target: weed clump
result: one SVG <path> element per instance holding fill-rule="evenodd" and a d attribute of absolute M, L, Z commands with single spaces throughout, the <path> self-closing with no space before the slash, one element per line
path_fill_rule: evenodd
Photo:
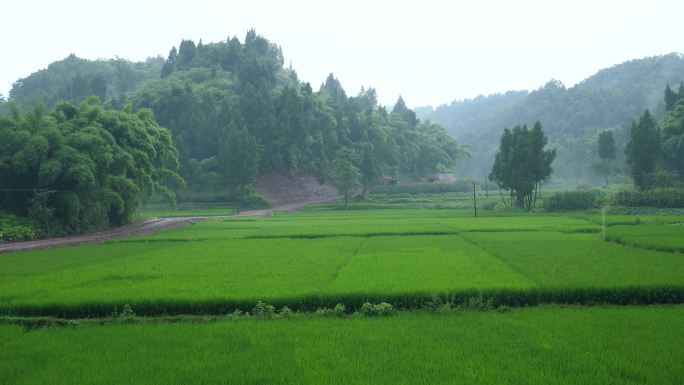
<path fill-rule="evenodd" d="M 315 314 L 319 316 L 334 318 L 340 318 L 345 316 L 346 310 L 345 304 L 338 303 L 333 309 L 325 307 L 317 309 Z"/>
<path fill-rule="evenodd" d="M 266 320 L 274 318 L 276 316 L 275 307 L 272 305 L 265 303 L 261 301 L 258 301 L 252 311 L 252 315 L 255 319 L 260 320 Z"/>
<path fill-rule="evenodd" d="M 383 302 L 379 304 L 373 304 L 369 302 L 365 302 L 361 307 L 359 313 L 365 316 L 372 317 L 379 317 L 392 315 L 396 312 L 393 306 L 387 302 Z"/>

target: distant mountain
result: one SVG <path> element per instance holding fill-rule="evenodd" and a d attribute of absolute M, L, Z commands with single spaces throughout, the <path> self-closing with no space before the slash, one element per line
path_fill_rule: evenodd
<path fill-rule="evenodd" d="M 498 146 L 500 135 L 504 128 L 520 124 L 532 125 L 539 119 L 548 135 L 551 145 L 558 149 L 558 157 L 554 164 L 554 177 L 588 181 L 592 178 L 591 164 L 595 157 L 596 137 L 601 129 L 614 129 L 619 146 L 624 145 L 632 119 L 640 115 L 645 109 L 650 109 L 658 118 L 664 115 L 664 90 L 667 85 L 678 86 L 684 79 L 684 58 L 682 54 L 673 53 L 668 55 L 649 57 L 630 61 L 602 70 L 571 88 L 566 88 L 560 81 L 552 80 L 535 91 L 515 91 L 455 101 L 446 106 L 415 108 L 420 119 L 428 119 L 442 125 L 462 143 L 470 145 L 472 157 L 464 162 L 459 169 L 459 175 L 484 178 L 489 171 Z"/>

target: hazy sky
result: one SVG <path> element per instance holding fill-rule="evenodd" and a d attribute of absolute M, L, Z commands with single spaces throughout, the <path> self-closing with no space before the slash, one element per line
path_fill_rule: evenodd
<path fill-rule="evenodd" d="M 120 57 L 136 61 L 160 54 L 166 56 L 170 48 L 183 38 L 213 42 L 237 35 L 242 42 L 249 27 L 281 46 L 287 62 L 291 62 L 302 80 L 311 82 L 315 90 L 331 71 L 340 79 L 348 94 L 356 94 L 361 86 L 375 86 L 382 104 L 392 104 L 401 93 L 409 106 L 447 103 L 454 100 L 513 89 L 535 89 L 553 77 L 570 86 L 601 69 L 634 58 L 684 51 L 681 28 L 684 12 L 684 0 L 562 1 L 503 0 L 499 1 L 356 1 L 280 1 L 276 0 L 152 2 L 123 0 L 112 0 L 5 1 L 0 7 L 0 45 L 4 54 L 0 65 L 0 93 L 7 95 L 14 81 L 72 53 L 88 59 Z"/>

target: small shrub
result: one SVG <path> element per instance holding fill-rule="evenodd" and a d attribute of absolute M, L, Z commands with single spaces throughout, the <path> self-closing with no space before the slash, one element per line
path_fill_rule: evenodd
<path fill-rule="evenodd" d="M 339 303 L 332 309 L 326 307 L 317 309 L 316 314 L 317 315 L 325 317 L 334 317 L 339 318 L 344 317 L 344 316 L 346 312 L 346 308 L 343 304 Z"/>
<path fill-rule="evenodd" d="M 1 228 L 0 231 L 0 243 L 4 243 L 24 241 L 34 239 L 36 235 L 33 229 L 27 226 L 19 225 L 14 226 Z"/>
<path fill-rule="evenodd" d="M 278 317 L 283 318 L 289 318 L 291 317 L 293 313 L 291 309 L 289 307 L 285 306 L 278 311 Z"/>
<path fill-rule="evenodd" d="M 496 310 L 500 313 L 506 313 L 510 311 L 512 309 L 509 306 L 505 305 L 499 305 Z"/>
<path fill-rule="evenodd" d="M 487 311 L 493 309 L 493 302 L 492 298 L 485 298 L 482 296 L 478 296 L 476 297 L 469 297 L 464 304 L 463 307 L 467 309 Z"/>
<path fill-rule="evenodd" d="M 262 301 L 258 301 L 255 306 L 252 312 L 252 315 L 255 319 L 262 320 L 272 319 L 276 315 L 274 306 L 263 302 Z"/>
<path fill-rule="evenodd" d="M 122 309 L 122 310 L 118 315 L 117 319 L 120 321 L 126 322 L 135 320 L 137 316 L 130 305 L 129 304 L 125 304 Z"/>
<path fill-rule="evenodd" d="M 360 309 L 360 313 L 365 316 L 374 317 L 388 316 L 394 314 L 395 310 L 393 306 L 389 303 L 383 302 L 379 304 L 373 304 L 369 302 L 365 302 Z"/>
<path fill-rule="evenodd" d="M 234 320 L 240 319 L 244 317 L 246 315 L 239 309 L 235 309 L 235 310 L 227 315 L 227 318 Z"/>

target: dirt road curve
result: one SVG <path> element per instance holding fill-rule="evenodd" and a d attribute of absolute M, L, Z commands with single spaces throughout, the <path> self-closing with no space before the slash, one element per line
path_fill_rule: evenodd
<path fill-rule="evenodd" d="M 155 218 L 146 220 L 121 227 L 108 230 L 99 233 L 67 237 L 38 240 L 0 245 L 0 253 L 20 251 L 26 251 L 47 248 L 53 248 L 75 246 L 90 243 L 102 243 L 108 240 L 127 237 L 148 235 L 162 231 L 176 229 L 190 224 L 202 222 L 209 217 L 171 217 L 169 218 Z M 337 197 L 327 197 L 325 198 L 285 204 L 273 208 L 249 211 L 244 211 L 233 216 L 239 217 L 256 216 L 267 216 L 271 215 L 273 211 L 290 212 L 295 211 L 307 205 L 330 202 L 339 198 Z"/>

